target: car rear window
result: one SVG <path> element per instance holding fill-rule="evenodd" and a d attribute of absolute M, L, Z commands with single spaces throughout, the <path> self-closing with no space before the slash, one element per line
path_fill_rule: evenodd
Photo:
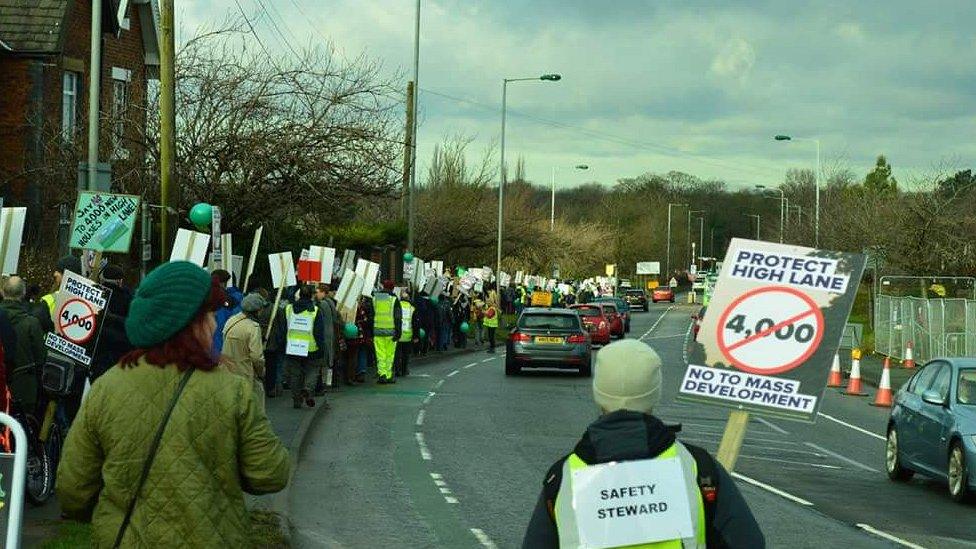
<path fill-rule="evenodd" d="M 643 291 L 641 290 L 629 290 L 628 292 L 627 290 L 627 295 L 641 297 L 639 296 L 643 296 Z"/>
<path fill-rule="evenodd" d="M 604 310 L 608 313 L 612 314 L 617 312 L 617 307 L 613 304 L 611 304 L 607 303 L 609 304 L 604 304 Z"/>
<path fill-rule="evenodd" d="M 578 307 L 574 309 L 582 316 L 601 316 L 601 311 L 599 307 Z"/>
<path fill-rule="evenodd" d="M 523 314 L 519 321 L 519 328 L 528 329 L 545 329 L 564 330 L 579 329 L 579 322 L 578 317 L 564 314 Z"/>

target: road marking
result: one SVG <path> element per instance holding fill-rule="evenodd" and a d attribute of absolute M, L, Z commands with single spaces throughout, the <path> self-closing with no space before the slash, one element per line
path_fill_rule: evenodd
<path fill-rule="evenodd" d="M 435 481 L 440 480 L 443 478 L 441 474 L 437 473 L 430 473 L 431 478 L 435 480 Z"/>
<path fill-rule="evenodd" d="M 482 545 L 484 547 L 492 549 L 496 549 L 497 547 L 495 543 L 489 538 L 485 532 L 480 529 L 475 528 L 471 528 L 470 531 L 478 540 Z"/>
<path fill-rule="evenodd" d="M 438 389 L 443 385 L 445 381 L 444 379 L 440 379 L 434 386 L 434 389 Z"/>
<path fill-rule="evenodd" d="M 428 392 L 428 394 L 425 398 L 423 402 L 423 406 L 429 404 L 431 400 L 436 394 L 435 392 Z"/>
<path fill-rule="evenodd" d="M 689 325 L 685 335 L 685 339 L 683 344 L 682 355 L 683 363 L 687 366 L 689 363 L 689 344 L 691 339 L 692 329 L 695 321 L 691 321 Z"/>
<path fill-rule="evenodd" d="M 813 503 L 784 491 L 736 472 L 732 472 L 731 474 L 734 478 L 738 479 L 775 494 L 790 500 L 796 503 L 807 506 L 813 506 Z"/>
<path fill-rule="evenodd" d="M 885 539 L 887 540 L 912 549 L 925 549 L 924 547 L 876 529 L 867 524 L 859 523 L 856 526 L 870 533 Z"/>
<path fill-rule="evenodd" d="M 416 420 L 416 426 L 420 428 L 423 424 L 425 416 L 425 410 L 421 409 L 418 414 Z"/>
<path fill-rule="evenodd" d="M 434 480 L 435 485 L 436 485 L 439 487 L 446 487 L 447 485 L 445 481 L 441 480 Z"/>
<path fill-rule="evenodd" d="M 428 378 L 432 376 L 429 374 L 411 374 L 412 377 L 424 378 Z"/>
<path fill-rule="evenodd" d="M 829 450 L 811 442 L 805 442 L 806 445 L 825 454 L 844 462 L 872 473 L 881 473 L 878 470 L 842 455 Z"/>
<path fill-rule="evenodd" d="M 445 496 L 445 501 L 450 504 L 457 504 L 459 503 L 457 499 L 457 498 L 449 496 Z"/>
<path fill-rule="evenodd" d="M 481 361 L 483 363 L 491 362 L 492 361 L 496 359 L 493 356 L 492 358 L 488 358 Z"/>
<path fill-rule="evenodd" d="M 676 338 L 680 337 L 684 337 L 684 334 L 675 334 L 673 335 L 661 336 L 647 337 L 643 337 L 640 339 L 653 340 L 658 340 Z"/>
<path fill-rule="evenodd" d="M 660 316 L 650 328 L 650 329 L 641 336 L 638 341 L 642 340 L 655 330 L 659 324 L 661 322 L 668 312 L 672 310 L 675 306 L 669 306 Z"/>
<path fill-rule="evenodd" d="M 790 433 L 767 420 L 761 417 L 755 417 L 754 419 L 773 430 L 780 434 L 784 435 L 788 435 Z"/>
<path fill-rule="evenodd" d="M 459 372 L 459 370 L 454 370 L 448 374 L 447 373 L 447 377 L 452 377 L 458 374 Z"/>
<path fill-rule="evenodd" d="M 427 446 L 422 432 L 416 432 L 415 435 L 420 451 L 423 460 L 428 461 L 432 460 L 432 456 Z"/>
<path fill-rule="evenodd" d="M 463 368 L 465 369 L 469 369 L 477 365 L 477 363 L 471 363 L 469 364 L 464 366 Z"/>
<path fill-rule="evenodd" d="M 814 468 L 838 470 L 843 467 L 824 464 L 820 464 L 772 458 L 758 456 L 744 455 L 739 455 L 740 459 L 748 459 L 771 462 L 806 466 Z"/>
<path fill-rule="evenodd" d="M 885 437 L 862 428 L 852 424 L 846 422 L 822 412 L 818 412 L 818 415 L 842 425 L 867 435 L 883 441 L 887 441 Z"/>
<path fill-rule="evenodd" d="M 448 488 L 444 487 L 440 487 L 439 490 L 441 494 L 449 495 L 451 494 L 451 490 Z"/>

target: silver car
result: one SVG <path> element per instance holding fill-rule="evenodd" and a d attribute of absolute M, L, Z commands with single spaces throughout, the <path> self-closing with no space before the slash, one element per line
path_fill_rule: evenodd
<path fill-rule="evenodd" d="M 591 376 L 591 339 L 577 312 L 572 309 L 538 308 L 528 308 L 523 311 L 507 340 L 506 375 L 518 375 L 523 368 L 558 368 L 577 369 L 581 375 L 587 377 Z"/>

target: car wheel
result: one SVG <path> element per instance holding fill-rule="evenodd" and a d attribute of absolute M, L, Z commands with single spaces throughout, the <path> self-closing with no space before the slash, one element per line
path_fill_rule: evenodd
<path fill-rule="evenodd" d="M 505 366 L 505 372 L 506 376 L 512 376 L 521 374 L 521 369 L 515 361 L 515 360 L 509 357 L 506 357 Z"/>
<path fill-rule="evenodd" d="M 584 377 L 587 378 L 592 377 L 592 360 L 588 357 L 584 366 L 579 369 L 579 373 L 580 377 Z"/>
<path fill-rule="evenodd" d="M 672 297 L 670 300 L 671 301 L 669 302 L 673 304 L 675 302 L 675 298 Z"/>
<path fill-rule="evenodd" d="M 973 494 L 968 485 L 968 479 L 969 475 L 966 465 L 965 453 L 960 443 L 956 441 L 951 446 L 948 459 L 948 482 L 950 495 L 955 502 L 965 502 L 972 499 Z"/>
<path fill-rule="evenodd" d="M 648 312 L 649 309 L 647 304 L 645 302 L 645 305 L 643 307 L 643 312 Z"/>
<path fill-rule="evenodd" d="M 890 480 L 897 481 L 906 481 L 912 478 L 914 472 L 907 468 L 903 467 L 900 455 L 898 435 L 895 426 L 891 425 L 888 430 L 886 441 L 885 460 L 886 471 Z"/>

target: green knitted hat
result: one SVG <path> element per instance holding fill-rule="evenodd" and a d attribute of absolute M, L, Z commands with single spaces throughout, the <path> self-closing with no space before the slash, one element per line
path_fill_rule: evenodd
<path fill-rule="evenodd" d="M 203 269 L 194 263 L 183 261 L 173 261 L 161 265 L 148 274 L 138 287 L 130 306 L 130 311 L 125 323 L 126 333 L 133 346 L 140 348 L 152 347 L 167 340 L 187 326 L 200 310 L 210 292 L 212 283 L 211 276 Z"/>

